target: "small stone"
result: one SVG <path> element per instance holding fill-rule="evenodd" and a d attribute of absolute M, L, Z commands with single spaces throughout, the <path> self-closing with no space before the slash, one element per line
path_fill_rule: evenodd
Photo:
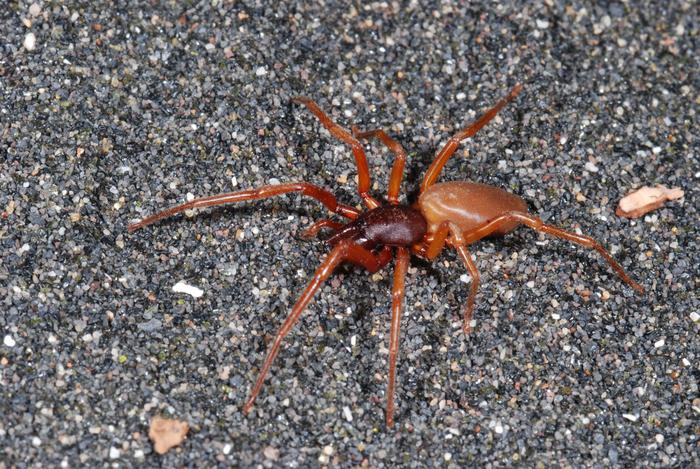
<path fill-rule="evenodd" d="M 29 10 L 28 10 L 30 15 L 34 17 L 38 16 L 41 12 L 41 7 L 38 3 L 34 3 L 30 5 Z"/>
<path fill-rule="evenodd" d="M 114 447 L 110 447 L 109 454 L 109 458 L 112 459 L 116 459 L 120 457 L 120 451 L 119 449 Z"/>
<path fill-rule="evenodd" d="M 549 22 L 546 20 L 541 19 L 537 19 L 536 21 L 536 25 L 538 29 L 547 29 L 549 26 Z"/>
<path fill-rule="evenodd" d="M 16 344 L 16 342 L 12 336 L 8 334 L 4 337 L 3 344 L 8 347 L 14 347 Z"/>
<path fill-rule="evenodd" d="M 195 298 L 199 298 L 203 295 L 204 291 L 196 287 L 187 284 L 182 281 L 180 281 L 172 287 L 172 291 L 178 293 L 184 293 L 190 295 Z"/>
<path fill-rule="evenodd" d="M 33 51 L 36 47 L 36 37 L 34 33 L 30 32 L 30 33 L 26 34 L 23 45 L 25 49 L 29 51 Z"/>
<path fill-rule="evenodd" d="M 280 451 L 276 448 L 271 446 L 266 446 L 263 451 L 263 454 L 267 460 L 268 459 L 274 461 L 278 460 Z"/>
<path fill-rule="evenodd" d="M 189 430 L 189 426 L 187 422 L 173 419 L 168 419 L 160 417 L 154 417 L 151 421 L 149 431 L 149 438 L 153 441 L 155 451 L 159 454 L 164 454 L 172 448 L 179 445 L 184 439 Z"/>
<path fill-rule="evenodd" d="M 350 408 L 346 406 L 344 406 L 342 410 L 343 412 L 344 417 L 348 422 L 352 422 L 353 421 L 353 417 Z"/>
<path fill-rule="evenodd" d="M 663 347 L 665 344 L 665 339 L 661 339 L 654 343 L 654 347 L 657 348 Z"/>
<path fill-rule="evenodd" d="M 587 171 L 591 172 L 596 173 L 599 171 L 598 167 L 593 163 L 589 161 L 585 163 L 584 167 Z"/>
<path fill-rule="evenodd" d="M 638 415 L 630 414 L 622 414 L 622 417 L 632 422 L 636 422 L 637 421 L 639 417 Z"/>

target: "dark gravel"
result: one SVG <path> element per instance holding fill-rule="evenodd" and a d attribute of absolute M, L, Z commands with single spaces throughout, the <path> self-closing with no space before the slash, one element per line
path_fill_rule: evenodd
<path fill-rule="evenodd" d="M 547 0 L 541 7 L 513 3 L 389 2 L 303 6 L 308 2 L 212 1 L 196 2 L 11 2 L 0 11 L 0 336 L 0 467 L 161 466 L 368 466 L 687 467 L 700 465 L 699 210 L 698 106 L 700 102 L 699 21 L 696 2 L 611 2 L 607 7 Z M 310 95 L 342 125 L 387 129 L 410 153 L 405 188 L 413 191 L 438 147 L 521 80 L 525 91 L 447 165 L 443 180 L 472 179 L 520 193 L 547 222 L 595 236 L 649 292 L 637 296 L 595 254 L 522 228 L 504 239 L 480 242 L 471 249 L 482 274 L 474 334 L 463 336 L 458 312 L 466 297 L 468 278 L 453 251 L 431 264 L 414 259 L 408 278 L 398 375 L 396 429 L 384 429 L 391 267 L 375 277 L 345 266 L 324 287 L 285 344 L 251 416 L 240 411 L 272 336 L 326 251 L 324 243 L 299 240 L 300 230 L 328 214 L 315 202 L 295 196 L 207 211 L 188 219 L 181 216 L 128 236 L 125 225 L 153 211 L 197 196 L 285 181 L 307 180 L 334 190 L 343 202 L 357 204 L 354 163 L 349 149 L 331 137 L 305 109 L 289 104 L 292 95 Z M 681 186 L 686 197 L 633 222 L 614 215 L 618 199 L 641 185 Z M 185 443 L 163 456 L 155 455 L 148 437 L 148 421 L 157 414 L 187 420 L 192 427 Z M 376 143 L 368 146 L 377 195 L 385 190 L 392 155 Z M 199 300 L 171 289 L 180 280 L 205 291 Z"/>

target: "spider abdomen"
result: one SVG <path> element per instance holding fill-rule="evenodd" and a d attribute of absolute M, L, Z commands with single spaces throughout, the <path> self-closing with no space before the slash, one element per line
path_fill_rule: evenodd
<path fill-rule="evenodd" d="M 462 181 L 455 181 L 431 185 L 420 197 L 418 204 L 429 226 L 429 231 L 434 232 L 442 222 L 447 221 L 454 223 L 465 233 L 484 223 L 510 211 L 528 212 L 527 205 L 520 197 L 497 187 L 478 183 Z M 506 234 L 514 229 L 518 225 L 517 221 L 503 226 L 493 234 L 494 236 Z"/>
<path fill-rule="evenodd" d="M 377 246 L 392 246 L 409 247 L 421 241 L 426 233 L 428 225 L 421 212 L 409 206 L 399 205 L 387 205 L 378 207 L 362 214 L 356 219 L 344 226 L 326 241 L 333 246 L 345 239 L 351 240 L 370 250 Z"/>

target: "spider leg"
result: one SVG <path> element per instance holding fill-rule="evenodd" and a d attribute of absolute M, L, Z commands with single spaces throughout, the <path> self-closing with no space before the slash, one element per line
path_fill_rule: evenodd
<path fill-rule="evenodd" d="M 346 240 L 340 242 L 327 256 L 317 269 L 313 277 L 297 301 L 277 333 L 257 378 L 250 395 L 243 408 L 243 412 L 247 414 L 252 407 L 261 389 L 271 365 L 278 353 L 283 339 L 290 331 L 312 299 L 316 292 L 322 284 L 342 262 L 347 261 L 361 266 L 373 273 L 377 271 L 391 259 L 391 248 L 386 248 L 376 254 L 352 242 Z"/>
<path fill-rule="evenodd" d="M 358 171 L 358 190 L 359 194 L 369 209 L 378 207 L 381 204 L 368 193 L 371 185 L 368 163 L 362 144 L 349 132 L 331 120 L 329 116 L 323 112 L 320 108 L 314 101 L 307 97 L 302 96 L 293 97 L 291 101 L 306 106 L 308 110 L 314 114 L 322 125 L 335 137 L 350 146 L 355 158 Z"/>
<path fill-rule="evenodd" d="M 399 348 L 400 330 L 400 323 L 402 312 L 403 301 L 405 292 L 405 278 L 410 258 L 410 254 L 407 248 L 399 247 L 397 251 L 393 282 L 392 295 L 392 313 L 390 331 L 389 360 L 389 368 L 386 411 L 386 423 L 387 427 L 393 427 L 394 401 L 397 357 Z"/>
<path fill-rule="evenodd" d="M 476 296 L 480 282 L 480 275 L 471 255 L 465 245 L 456 245 L 455 247 L 464 264 L 471 276 L 470 289 L 468 299 L 463 311 L 463 330 L 466 336 L 471 332 L 471 324 Z"/>
<path fill-rule="evenodd" d="M 336 231 L 341 228 L 342 228 L 342 224 L 333 220 L 327 219 L 323 219 L 313 224 L 302 232 L 301 237 L 305 239 L 309 239 L 315 237 L 321 230 L 325 228 L 329 228 L 334 231 Z"/>
<path fill-rule="evenodd" d="M 463 329 L 465 334 L 469 334 L 471 330 L 471 324 L 476 296 L 480 282 L 480 275 L 476 266 L 466 246 L 468 245 L 463 236 L 461 231 L 456 224 L 447 221 L 440 224 L 430 240 L 422 248 L 422 252 L 425 257 L 430 260 L 434 259 L 441 251 L 446 243 L 448 233 L 453 236 L 448 242 L 454 246 L 466 268 L 472 277 L 470 285 L 470 290 L 467 301 L 463 311 Z"/>
<path fill-rule="evenodd" d="M 364 139 L 377 138 L 393 153 L 395 157 L 390 177 L 387 199 L 391 204 L 398 205 L 398 198 L 405 165 L 407 157 L 406 153 L 401 145 L 382 130 L 373 130 L 361 132 L 356 126 L 352 126 L 352 134 L 358 139 Z"/>
<path fill-rule="evenodd" d="M 514 211 L 509 211 L 463 234 L 465 244 L 470 244 L 475 241 L 483 238 L 497 231 L 504 226 L 514 222 L 523 224 L 535 230 L 561 238 L 588 248 L 596 250 L 607 262 L 622 280 L 640 293 L 644 293 L 644 288 L 639 284 L 630 278 L 618 262 L 616 262 L 606 249 L 601 246 L 596 240 L 588 236 L 580 235 L 546 224 L 539 218 L 524 212 Z"/>
<path fill-rule="evenodd" d="M 215 206 L 251 200 L 263 199 L 292 192 L 300 192 L 321 202 L 329 211 L 354 220 L 360 214 L 355 208 L 339 203 L 334 195 L 327 190 L 306 182 L 263 186 L 258 188 L 199 198 L 156 213 L 145 218 L 138 222 L 129 225 L 127 229 L 130 233 L 168 217 L 191 209 Z"/>
<path fill-rule="evenodd" d="M 497 114 L 506 104 L 514 99 L 521 92 L 522 86 L 519 82 L 513 87 L 508 95 L 503 98 L 494 106 L 468 127 L 458 132 L 448 140 L 447 144 L 439 151 L 426 173 L 420 187 L 420 193 L 422 193 L 436 181 L 443 167 L 456 150 L 461 141 L 474 135 L 490 121 L 494 118 Z"/>

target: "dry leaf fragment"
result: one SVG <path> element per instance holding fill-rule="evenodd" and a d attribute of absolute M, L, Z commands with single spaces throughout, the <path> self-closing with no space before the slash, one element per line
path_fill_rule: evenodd
<path fill-rule="evenodd" d="M 189 429 L 188 422 L 172 419 L 168 419 L 157 416 L 151 419 L 149 434 L 149 438 L 153 441 L 155 451 L 159 454 L 164 454 L 170 449 L 180 444 L 184 439 Z"/>
<path fill-rule="evenodd" d="M 621 199 L 616 211 L 616 215 L 628 218 L 638 218 L 647 213 L 664 205 L 666 201 L 678 199 L 684 196 L 684 192 L 679 188 L 675 188 L 669 189 L 664 186 L 660 185 L 655 187 L 651 187 L 645 186 L 629 194 Z"/>

